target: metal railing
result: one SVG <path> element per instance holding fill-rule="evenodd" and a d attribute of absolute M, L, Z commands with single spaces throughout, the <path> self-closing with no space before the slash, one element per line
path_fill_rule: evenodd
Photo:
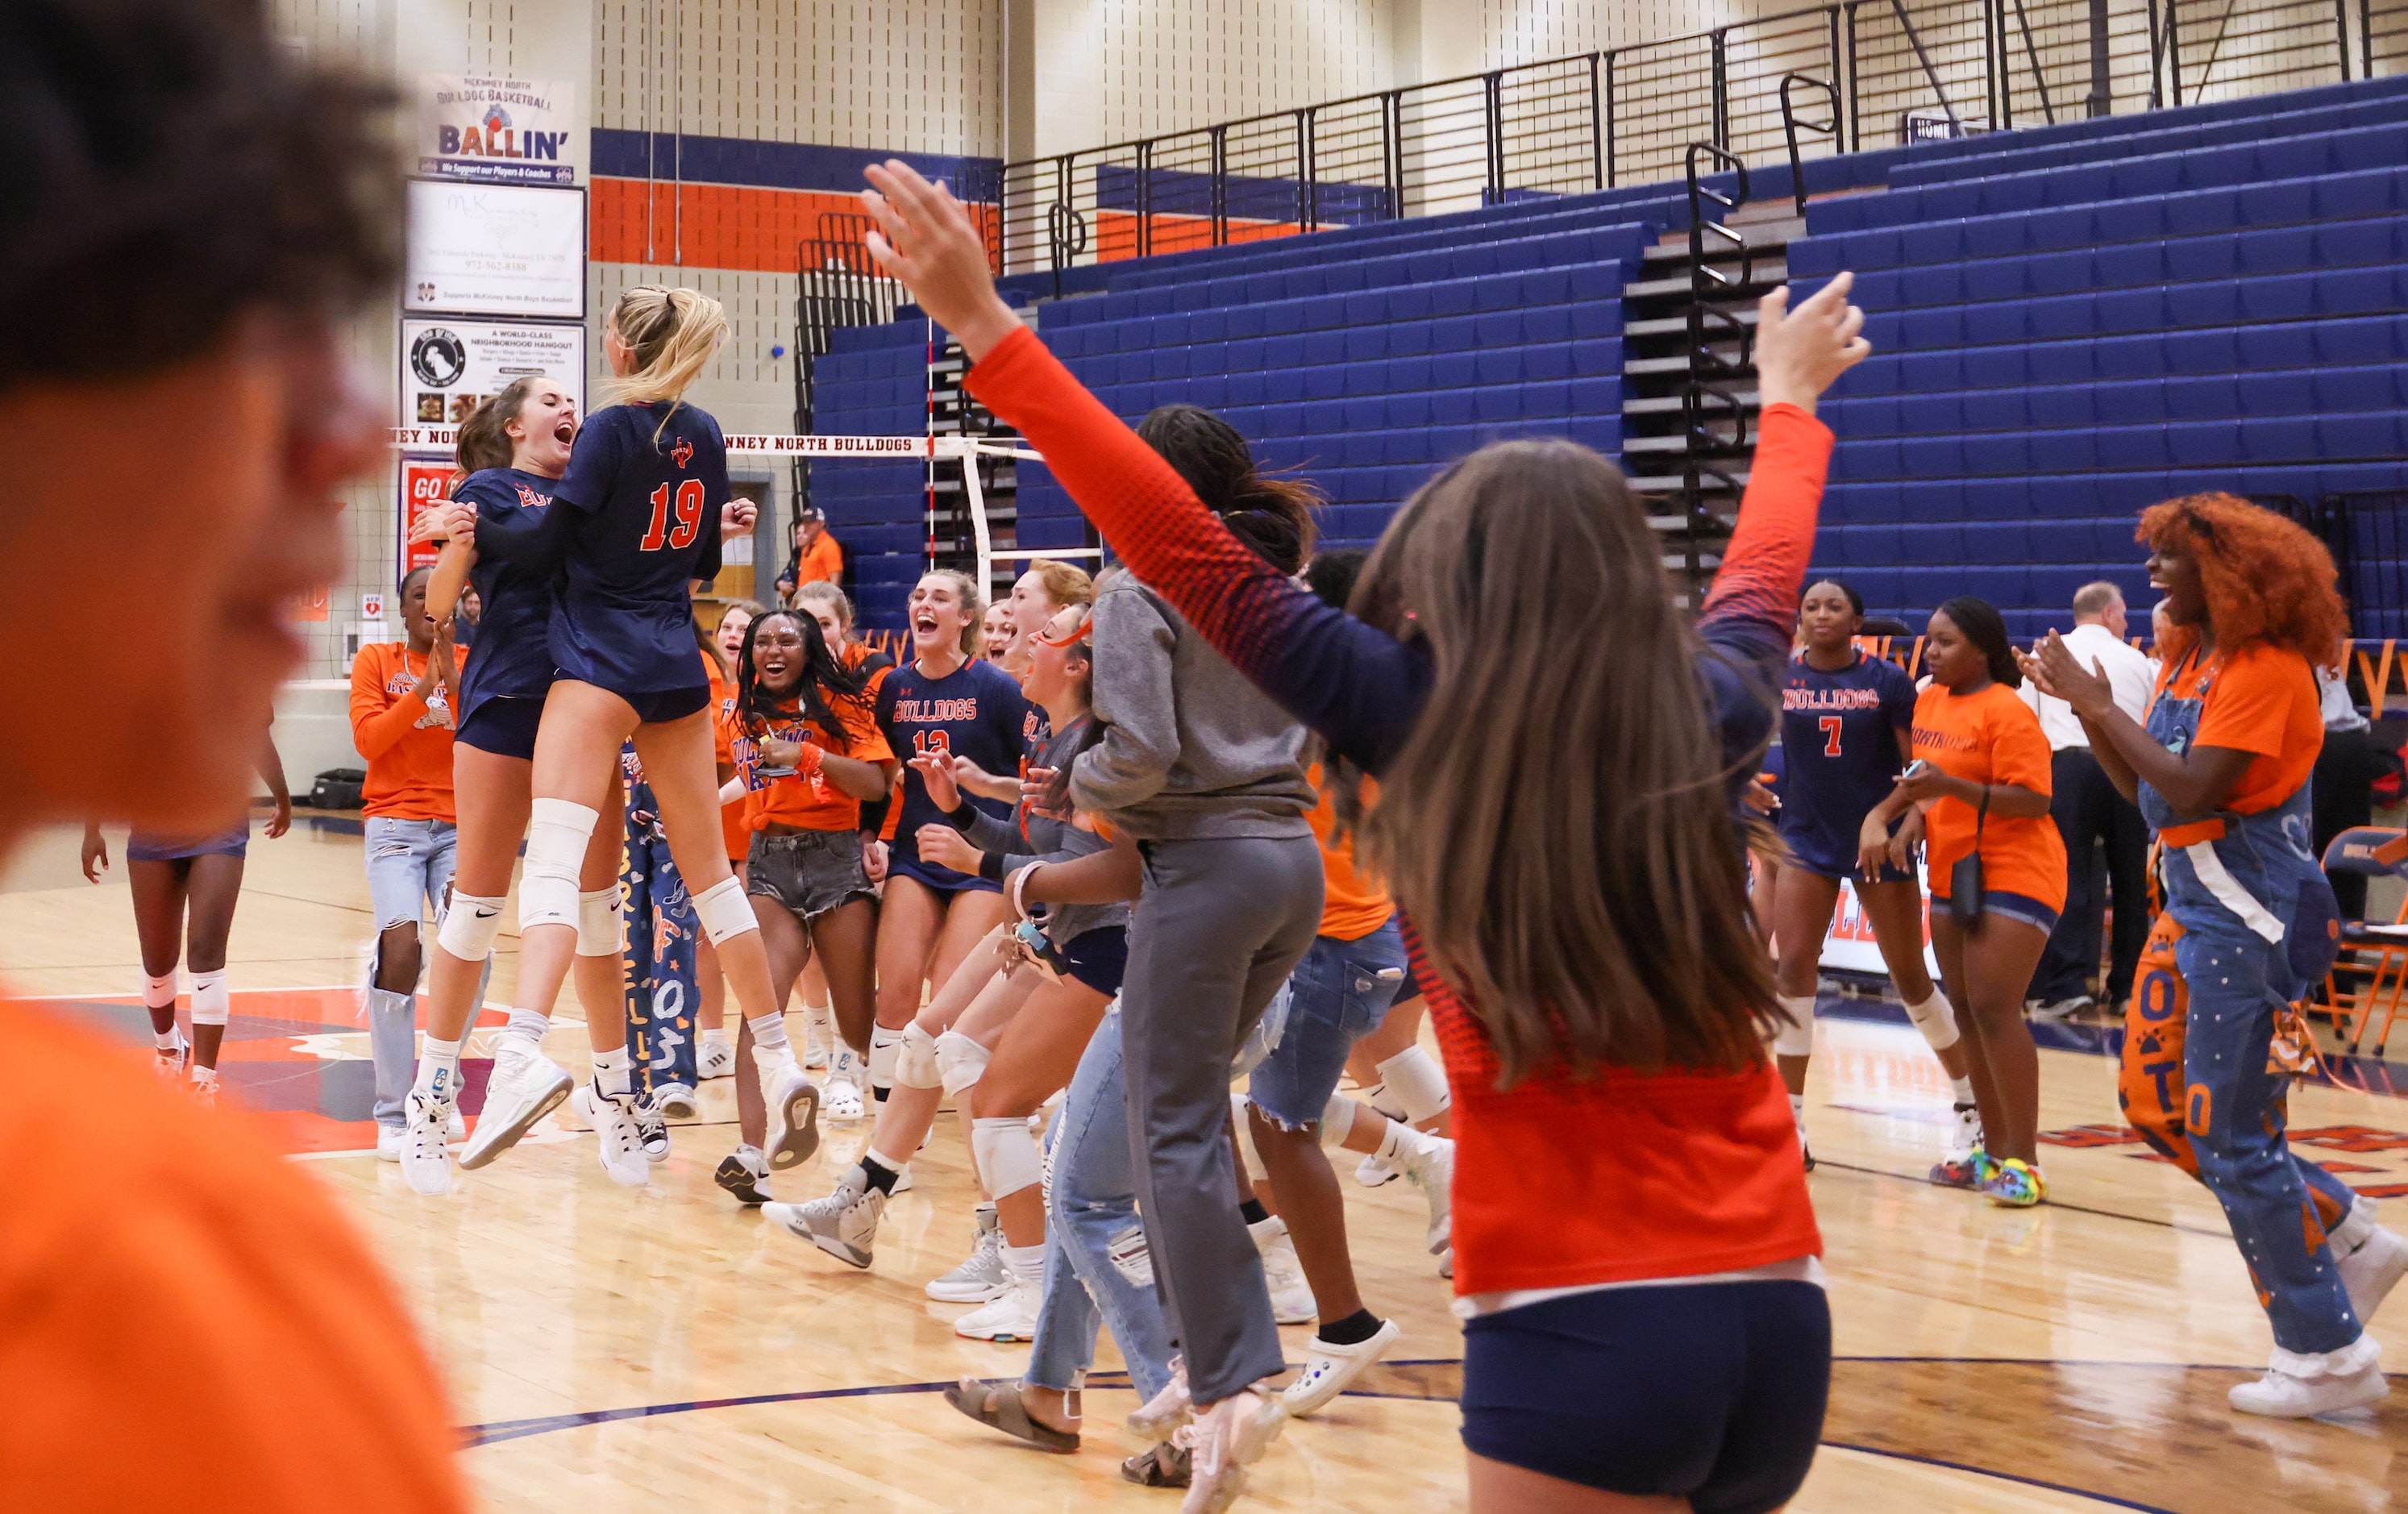
<path fill-rule="evenodd" d="M 907 295 L 901 284 L 879 275 L 863 239 L 873 224 L 866 214 L 820 212 L 811 235 L 797 245 L 798 294 L 795 339 L 796 433 L 808 435 L 814 430 L 813 385 L 816 361 L 830 350 L 831 334 L 838 328 L 890 322 Z M 810 501 L 810 463 L 798 456 L 791 460 L 791 510 L 796 518 Z"/>
<path fill-rule="evenodd" d="M 1829 91 L 1836 107 L 1822 150 L 1834 154 L 1929 136 L 1966 135 L 2367 78 L 2408 68 L 2408 0 L 2159 0 L 2112 8 L 2100 31 L 2089 0 L 1846 0 L 1694 34 L 1417 85 L 1004 166 L 994 188 L 996 264 L 1004 273 L 1050 270 L 1618 187 L 1679 180 L 1689 144 L 1701 141 L 1759 165 L 1787 154 L 1781 101 L 1785 80 L 1804 75 Z"/>

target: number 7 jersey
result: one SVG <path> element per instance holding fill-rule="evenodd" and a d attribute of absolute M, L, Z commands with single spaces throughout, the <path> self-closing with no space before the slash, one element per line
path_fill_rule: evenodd
<path fill-rule="evenodd" d="M 1898 665 L 1859 652 L 1850 666 L 1832 673 L 1815 669 L 1799 652 L 1788 663 L 1782 701 L 1781 737 L 1783 765 L 1781 835 L 1805 870 L 1828 877 L 1846 877 L 1857 868 L 1859 833 L 1866 814 L 1892 793 L 1894 778 L 1904 764 L 1897 731 L 1913 727 L 1916 695 L 1911 679 Z"/>
<path fill-rule="evenodd" d="M 556 486 L 550 524 L 564 547 L 564 576 L 559 608 L 552 621 L 549 649 L 560 674 L 624 695 L 665 693 L 706 685 L 693 629 L 690 580 L 714 578 L 721 567 L 720 510 L 730 497 L 724 440 L 714 417 L 691 406 L 661 403 L 609 406 L 587 419 L 576 440 L 566 472 Z"/>

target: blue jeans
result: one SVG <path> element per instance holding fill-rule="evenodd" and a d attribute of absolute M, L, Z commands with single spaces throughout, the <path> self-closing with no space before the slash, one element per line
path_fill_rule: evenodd
<path fill-rule="evenodd" d="M 1171 1348 L 1138 1209 L 1125 1105 L 1121 1019 L 1117 1005 L 1106 1014 L 1085 1050 L 1050 1133 L 1047 1249 L 1040 1307 L 1025 1383 L 1063 1392 L 1074 1386 L 1093 1362 L 1098 1324 L 1110 1326 L 1141 1402 L 1155 1395 L 1169 1382 Z"/>
<path fill-rule="evenodd" d="M 365 821 L 366 862 L 371 906 L 379 934 L 402 923 L 419 923 L 429 914 L 439 923 L 456 862 L 456 829 L 451 821 L 369 817 Z M 374 1118 L 380 1125 L 398 1129 L 402 1122 L 405 1098 L 412 1083 L 416 1058 L 414 993 L 383 991 L 374 985 L 380 961 L 371 970 L 366 1004 L 375 1087 Z"/>
<path fill-rule="evenodd" d="M 1352 942 L 1318 936 L 1288 980 L 1288 1013 L 1279 1041 L 1250 1076 L 1248 1101 L 1283 1128 L 1294 1129 L 1321 1121 L 1354 1044 L 1378 1028 L 1404 983 L 1407 961 L 1398 925 L 1393 918 L 1377 930 Z"/>

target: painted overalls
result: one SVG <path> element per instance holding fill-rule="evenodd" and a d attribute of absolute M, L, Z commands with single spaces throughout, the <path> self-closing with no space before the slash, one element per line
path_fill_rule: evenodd
<path fill-rule="evenodd" d="M 2162 843 L 2166 907 L 2154 923 L 2126 1019 L 2119 1099 L 2128 1120 L 2152 1146 L 2204 1183 L 2222 1204 L 2280 1348 L 2298 1353 L 2333 1352 L 2361 1334 L 2325 1237 L 2354 1202 L 2346 1185 L 2291 1152 L 2285 1136 L 2286 1080 L 2268 1068 L 2275 1015 L 2322 975 L 2331 959 L 2335 906 L 2311 847 L 2309 784 L 2262 812 L 2183 822 L 2156 789 L 2141 785 L 2140 808 Z M 2164 684 L 2146 721 L 2147 734 L 2178 755 L 2187 750 L 2199 730 L 2207 686 L 2187 663 Z"/>

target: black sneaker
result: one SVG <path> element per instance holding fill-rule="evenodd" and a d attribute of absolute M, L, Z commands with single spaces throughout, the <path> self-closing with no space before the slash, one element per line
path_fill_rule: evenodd
<path fill-rule="evenodd" d="M 774 1197 L 762 1185 L 768 1177 L 766 1160 L 755 1155 L 751 1163 L 746 1162 L 744 1152 L 739 1151 L 724 1158 L 715 1170 L 714 1178 L 718 1185 L 746 1206 L 757 1206 L 775 1201 Z"/>

